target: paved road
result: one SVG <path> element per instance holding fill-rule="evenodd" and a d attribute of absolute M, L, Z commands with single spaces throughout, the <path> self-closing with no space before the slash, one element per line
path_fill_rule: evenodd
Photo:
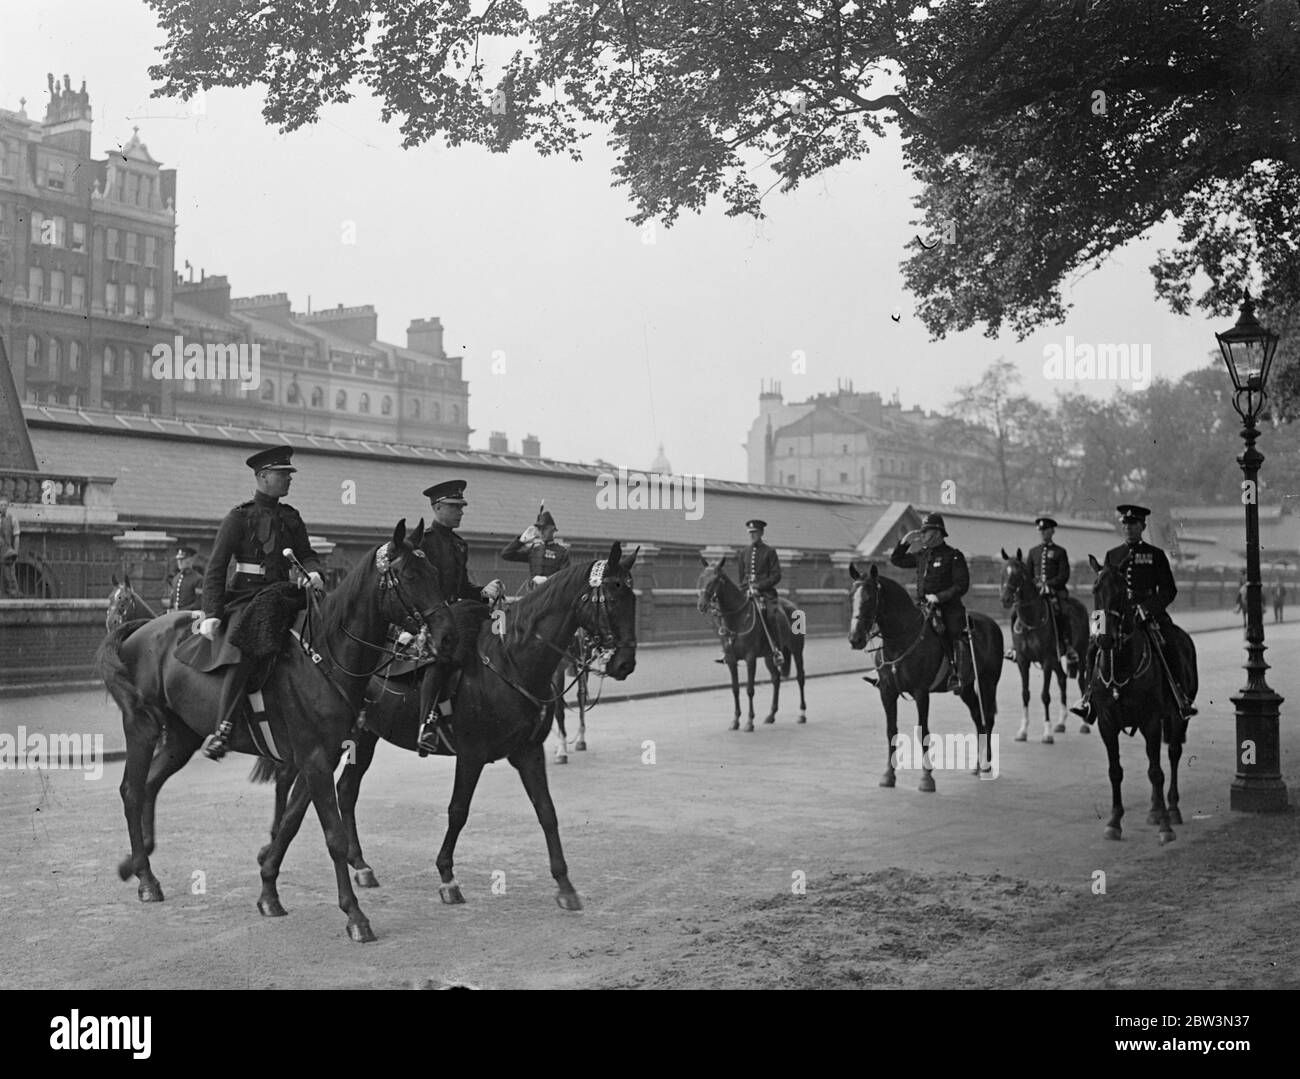
<path fill-rule="evenodd" d="M 1010 742 L 1020 707 L 1010 665 L 1001 684 L 1000 775 L 989 783 L 960 772 L 936 772 L 937 794 L 921 794 L 907 772 L 893 791 L 876 787 L 886 751 L 879 701 L 855 674 L 810 681 L 808 725 L 783 720 L 750 734 L 728 732 L 729 693 L 711 692 L 602 705 L 592 725 L 590 751 L 549 770 L 572 877 L 587 906 L 577 915 L 556 908 L 540 830 L 508 764 L 487 769 L 459 847 L 457 869 L 469 902 L 461 908 L 439 905 L 432 859 L 444 826 L 452 763 L 382 748 L 362 794 L 360 820 L 365 849 L 383 887 L 359 895 L 380 939 L 366 947 L 347 942 L 319 829 L 310 816 L 286 862 L 280 888 L 290 918 L 260 919 L 255 852 L 266 836 L 271 792 L 245 784 L 246 761 L 191 763 L 162 794 L 155 867 L 169 900 L 144 906 L 114 871 L 127 846 L 119 799 L 120 765 L 110 763 L 98 781 L 68 771 L 0 773 L 0 905 L 9 913 L 0 946 L 0 982 L 17 987 L 353 987 L 455 982 L 504 987 L 623 985 L 678 954 L 700 925 L 758 901 L 789 896 L 794 873 L 805 874 L 810 895 L 841 873 L 886 871 L 1015 880 L 1062 895 L 1087 895 L 1097 869 L 1105 869 L 1111 896 L 1197 860 L 1198 846 L 1237 819 L 1228 810 L 1233 722 L 1229 696 L 1242 685 L 1240 630 L 1199 635 L 1203 688 L 1182 775 L 1184 817 L 1178 842 L 1161 848 L 1144 820 L 1148 791 L 1140 742 L 1125 738 L 1126 842 L 1115 844 L 1101 838 L 1109 794 L 1104 753 L 1096 735 L 1059 734 L 1056 746 Z M 1300 673 L 1280 661 L 1269 679 L 1284 696 L 1283 765 L 1300 760 Z M 946 696 L 931 708 L 937 733 L 963 733 L 971 728 L 960 702 Z M 1271 656 L 1295 655 L 1300 629 L 1270 627 Z M 1219 984 L 1228 973 L 1202 967 L 1196 984 Z M 1237 950 L 1233 970 L 1252 961 Z"/>

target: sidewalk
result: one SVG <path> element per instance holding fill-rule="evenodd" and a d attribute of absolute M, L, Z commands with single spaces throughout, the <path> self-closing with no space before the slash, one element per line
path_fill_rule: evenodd
<path fill-rule="evenodd" d="M 125 745 L 119 710 L 101 687 L 70 692 L 48 692 L 22 696 L 0 697 L 0 733 L 16 734 L 21 724 L 28 734 L 76 733 L 102 736 L 105 762 L 124 759 Z M 635 673 L 623 683 L 607 680 L 592 686 L 592 694 L 603 703 L 643 699 L 674 694 L 730 689 L 730 678 L 726 666 L 712 662 L 722 654 L 715 643 L 639 648 Z M 809 679 L 869 670 L 867 654 L 850 650 L 845 637 L 808 637 L 805 648 L 805 668 Z M 1193 634 L 1240 627 L 1240 617 L 1228 609 L 1175 612 L 1177 623 Z M 783 703 L 787 709 L 798 702 L 786 694 L 798 691 L 791 681 L 783 686 Z M 760 669 L 764 680 L 756 680 L 756 702 L 759 686 L 766 683 L 766 673 Z M 740 669 L 742 696 L 745 684 L 744 665 Z"/>

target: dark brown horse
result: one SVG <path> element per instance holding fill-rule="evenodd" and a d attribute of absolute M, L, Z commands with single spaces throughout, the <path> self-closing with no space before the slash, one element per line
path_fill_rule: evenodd
<path fill-rule="evenodd" d="M 445 904 L 465 902 L 454 872 L 454 849 L 484 766 L 504 758 L 514 766 L 532 803 L 546 839 L 552 875 L 558 884 L 557 903 L 566 910 L 581 910 L 581 900 L 569 879 L 547 780 L 544 742 L 550 730 L 553 676 L 564 654 L 563 649 L 580 627 L 598 647 L 612 650 L 605 673 L 620 681 L 634 672 L 636 659 L 636 604 L 631 574 L 636 552 L 625 558 L 617 541 L 605 560 L 571 565 L 551 576 L 545 585 L 523 597 L 506 613 L 504 632 L 493 632 L 494 622 L 483 622 L 454 698 L 449 737 L 456 756 L 454 787 L 448 810 L 448 826 L 436 863 L 441 878 L 440 897 Z M 355 759 L 350 758 L 338 782 L 339 802 L 348 837 L 348 860 L 361 887 L 374 887 L 378 882 L 361 851 L 355 812 L 361 781 L 370 765 L 380 738 L 413 752 L 421 722 L 422 685 L 375 678 L 371 684 L 364 723 L 355 741 Z M 305 810 L 306 800 L 301 779 L 294 781 L 281 817 L 278 812 L 292 773 L 282 770 L 277 778 L 277 817 L 272 826 L 273 843 L 289 844 Z M 270 778 L 266 768 L 253 778 Z"/>
<path fill-rule="evenodd" d="M 779 706 L 781 680 L 790 674 L 792 659 L 795 665 L 800 696 L 798 724 L 806 723 L 804 648 L 804 626 L 794 626 L 793 617 L 802 617 L 787 600 L 781 599 L 781 615 L 777 618 L 764 617 L 762 601 L 746 594 L 725 573 L 725 557 L 714 564 L 701 556 L 703 569 L 697 581 L 697 608 L 702 613 L 710 613 L 725 626 L 724 657 L 731 676 L 735 715 L 729 730 L 738 730 L 741 713 L 738 666 L 742 660 L 747 668 L 748 716 L 744 731 L 753 732 L 755 715 L 754 704 L 756 662 L 761 656 L 772 679 L 773 694 L 770 710 L 763 723 L 774 724 Z"/>
<path fill-rule="evenodd" d="M 1052 674 L 1056 676 L 1061 701 L 1058 721 L 1054 728 L 1056 734 L 1065 732 L 1068 712 L 1068 678 L 1077 676 L 1081 695 L 1084 689 L 1082 670 L 1067 671 L 1060 656 L 1061 649 L 1054 617 L 1046 599 L 1040 595 L 1019 548 L 1014 558 L 1001 551 L 1004 562 L 1000 600 L 1004 608 L 1014 608 L 1012 642 L 1021 679 L 1023 716 L 1015 741 L 1022 742 L 1028 739 L 1030 687 L 1029 674 L 1032 663 L 1039 663 L 1043 672 L 1041 699 L 1044 707 L 1044 725 L 1041 743 L 1054 744 L 1050 712 Z M 1067 597 L 1064 606 L 1070 632 L 1067 644 L 1074 649 L 1081 668 L 1088 641 L 1088 614 L 1083 605 L 1072 597 Z M 1084 722 L 1079 733 L 1088 733 L 1091 727 Z"/>
<path fill-rule="evenodd" d="M 1128 607 L 1124 579 L 1113 567 L 1100 565 L 1090 554 L 1089 563 L 1098 574 L 1094 587 L 1094 627 L 1098 649 L 1088 688 L 1098 731 L 1107 751 L 1112 792 L 1112 811 L 1104 832 L 1107 839 L 1122 839 L 1121 822 L 1124 812 L 1121 795 L 1123 772 L 1120 761 L 1119 732 L 1140 730 L 1145 741 L 1152 794 L 1147 823 L 1158 825 L 1160 844 L 1177 839 L 1171 824 L 1183 824 L 1179 808 L 1178 767 L 1188 726 L 1171 691 L 1161 657 L 1147 630 L 1135 623 L 1135 612 Z M 1189 699 L 1196 695 L 1195 647 L 1190 637 L 1182 633 L 1181 647 L 1191 649 L 1186 665 L 1193 682 L 1187 687 Z M 1164 794 L 1164 775 L 1160 763 L 1162 739 L 1168 746 L 1170 777 L 1167 804 Z"/>
<path fill-rule="evenodd" d="M 935 791 L 928 723 L 929 694 L 945 686 L 948 667 L 944 645 L 930 621 L 900 584 L 880 574 L 873 563 L 864 577 L 851 563 L 850 574 L 855 583 L 849 641 L 853 649 L 864 649 L 871 634 L 878 633 L 883 644 L 876 656 L 878 688 L 886 717 L 889 763 L 879 786 L 895 787 L 896 752 L 900 749 L 897 726 L 897 700 L 902 693 L 911 693 L 916 703 L 920 736 L 921 792 Z M 968 708 L 976 729 L 975 744 L 967 756 L 974 765 L 970 773 L 992 772 L 993 730 L 996 712 L 996 691 L 1003 664 L 1003 636 L 997 623 L 983 614 L 970 613 L 968 617 L 975 654 L 975 682 L 961 690 L 960 697 Z"/>
<path fill-rule="evenodd" d="M 108 610 L 106 618 L 106 631 L 111 633 L 127 622 L 157 618 L 157 613 L 133 588 L 130 582 L 129 575 L 124 573 L 122 581 L 114 574 L 111 579 L 114 586 L 108 598 Z"/>
<path fill-rule="evenodd" d="M 435 648 L 449 648 L 453 621 L 442 598 L 437 574 L 418 547 L 423 534 L 423 521 L 408 538 L 402 521 L 391 539 L 361 560 L 337 589 L 323 600 L 300 642 L 285 646 L 262 689 L 271 741 L 288 765 L 304 776 L 304 797 L 314 802 L 335 867 L 340 907 L 346 914 L 348 935 L 357 942 L 376 939 L 353 893 L 346 862 L 347 844 L 332 777 L 346 737 L 353 730 L 368 681 L 383 660 L 388 624 L 427 625 Z M 97 658 L 99 670 L 122 713 L 128 752 L 121 789 L 132 853 L 118 867 L 123 881 L 134 873 L 142 902 L 160 902 L 164 896 L 148 860 L 154 848 L 154 805 L 165 780 L 184 765 L 215 725 L 222 673 L 203 674 L 180 662 L 173 653 L 175 645 L 190 634 L 192 612 L 180 611 L 143 623 L 128 623 L 107 638 Z M 284 915 L 275 883 L 290 833 L 260 855 L 263 888 L 257 907 L 266 916 Z M 237 724 L 229 745 L 234 751 L 261 754 L 246 725 Z"/>

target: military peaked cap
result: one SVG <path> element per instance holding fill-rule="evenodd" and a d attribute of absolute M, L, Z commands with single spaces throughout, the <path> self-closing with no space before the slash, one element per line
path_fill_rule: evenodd
<path fill-rule="evenodd" d="M 467 485 L 466 481 L 458 480 L 449 480 L 432 486 L 424 490 L 423 494 L 430 499 L 432 505 L 441 501 L 463 505 L 467 504 L 464 494 Z"/>
<path fill-rule="evenodd" d="M 751 519 L 746 522 L 746 529 L 765 529 L 768 523 L 760 519 Z"/>
<path fill-rule="evenodd" d="M 1121 522 L 1126 523 L 1132 522 L 1145 523 L 1152 510 L 1148 508 L 1131 504 L 1124 504 L 1117 507 Z"/>
<path fill-rule="evenodd" d="M 1049 516 L 1041 516 L 1036 519 L 1035 523 L 1038 529 L 1050 528 L 1054 528 L 1058 527 L 1056 520 Z"/>
<path fill-rule="evenodd" d="M 177 552 L 177 557 L 191 557 L 196 555 L 198 551 L 194 548 L 189 546 L 181 546 Z"/>
<path fill-rule="evenodd" d="M 276 446 L 259 451 L 246 459 L 246 463 L 255 473 L 264 470 L 271 470 L 297 472 L 296 468 L 291 465 L 293 450 L 291 446 Z"/>

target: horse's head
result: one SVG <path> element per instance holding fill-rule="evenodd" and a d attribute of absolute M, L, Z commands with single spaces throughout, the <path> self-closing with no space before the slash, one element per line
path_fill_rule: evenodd
<path fill-rule="evenodd" d="M 631 569 L 639 552 L 639 546 L 631 555 L 623 556 L 620 542 L 612 543 L 608 558 L 593 563 L 588 580 L 589 589 L 581 598 L 579 605 L 579 624 L 599 648 L 613 648 L 613 653 L 605 667 L 605 674 L 622 681 L 632 673 L 636 664 L 636 604 Z"/>
<path fill-rule="evenodd" d="M 453 617 L 444 596 L 439 574 L 419 546 L 424 534 L 423 518 L 408 536 L 404 519 L 397 524 L 391 541 L 376 550 L 374 565 L 380 576 L 381 610 L 388 621 L 413 632 L 425 627 L 428 643 L 437 655 L 449 655 L 454 650 L 455 636 Z"/>
<path fill-rule="evenodd" d="M 1125 584 L 1118 570 L 1108 564 L 1101 564 L 1090 553 L 1087 560 L 1097 576 L 1093 586 L 1093 602 L 1094 608 L 1091 624 L 1091 633 L 1101 649 L 1113 649 L 1121 629 L 1122 619 L 1127 607 Z"/>
<path fill-rule="evenodd" d="M 1001 552 L 1004 563 L 1001 586 L 1001 601 L 1004 608 L 1010 608 L 1028 595 L 1026 587 L 1030 582 L 1028 567 L 1023 560 L 1022 551 L 1019 547 L 1013 559 L 1003 548 Z"/>
<path fill-rule="evenodd" d="M 731 583 L 724 570 L 725 557 L 714 563 L 701 555 L 702 570 L 697 579 L 697 608 L 700 613 L 716 612 L 719 607 L 719 594 L 724 582 Z"/>
<path fill-rule="evenodd" d="M 110 578 L 114 587 L 110 593 L 107 602 L 106 631 L 110 633 L 117 629 L 127 620 L 128 610 L 133 604 L 135 595 L 130 585 L 129 575 L 124 574 L 123 579 L 120 583 L 114 573 Z"/>
<path fill-rule="evenodd" d="M 849 637 L 849 643 L 852 649 L 861 650 L 865 648 L 869 632 L 876 623 L 881 601 L 881 584 L 876 564 L 871 564 L 867 575 L 861 574 L 852 562 L 849 568 L 850 575 L 855 583 L 853 590 L 851 607 L 852 613 Z"/>

